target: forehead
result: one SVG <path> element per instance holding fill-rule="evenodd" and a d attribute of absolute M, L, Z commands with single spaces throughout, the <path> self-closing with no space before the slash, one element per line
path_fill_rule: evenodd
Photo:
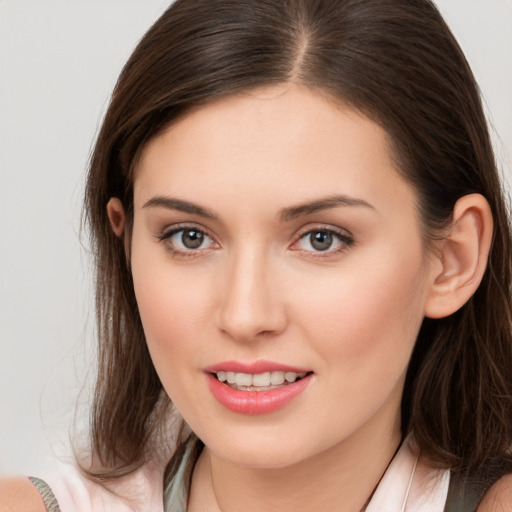
<path fill-rule="evenodd" d="M 274 196 L 290 202 L 309 199 L 308 195 L 363 194 L 374 199 L 405 185 L 396 168 L 386 132 L 377 124 L 348 106 L 340 105 L 321 93 L 302 86 L 287 84 L 255 90 L 223 98 L 190 112 L 151 140 L 144 149 L 135 172 L 135 201 L 154 195 L 165 193 L 182 194 L 191 199 L 202 193 L 206 198 L 221 197 L 265 197 L 268 206 Z"/>

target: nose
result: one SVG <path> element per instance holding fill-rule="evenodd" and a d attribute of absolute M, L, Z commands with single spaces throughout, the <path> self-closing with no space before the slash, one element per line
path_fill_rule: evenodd
<path fill-rule="evenodd" d="M 236 255 L 228 264 L 220 286 L 221 302 L 218 313 L 218 326 L 221 331 L 236 341 L 246 342 L 264 338 L 270 338 L 276 336 L 284 331 L 288 322 L 285 305 L 282 299 L 282 284 L 278 278 L 278 269 L 273 270 L 268 257 L 255 250 L 246 249 L 243 253 Z"/>

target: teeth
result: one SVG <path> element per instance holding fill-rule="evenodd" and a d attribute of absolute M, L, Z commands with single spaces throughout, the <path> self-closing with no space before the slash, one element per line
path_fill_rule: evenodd
<path fill-rule="evenodd" d="M 218 371 L 216 375 L 219 381 L 228 383 L 238 387 L 260 387 L 279 386 L 285 383 L 293 383 L 299 378 L 303 378 L 306 374 L 305 372 L 301 373 L 276 371 L 257 374 L 238 373 L 234 372 Z"/>
<path fill-rule="evenodd" d="M 290 383 L 295 381 L 297 377 L 297 374 L 293 372 L 286 372 L 284 375 L 285 380 Z"/>
<path fill-rule="evenodd" d="M 284 383 L 285 377 L 285 373 L 280 371 L 275 371 L 277 372 L 272 372 L 270 376 L 270 383 L 273 385 L 280 385 Z"/>
<path fill-rule="evenodd" d="M 252 376 L 252 382 L 248 385 L 259 386 L 269 386 L 271 383 L 271 376 L 270 372 L 265 372 L 267 373 L 260 374 L 256 374 Z M 238 380 L 237 383 L 238 385 Z"/>
<path fill-rule="evenodd" d="M 253 377 L 251 374 L 241 373 L 236 373 L 235 376 L 235 384 L 238 386 L 250 386 L 252 385 Z"/>

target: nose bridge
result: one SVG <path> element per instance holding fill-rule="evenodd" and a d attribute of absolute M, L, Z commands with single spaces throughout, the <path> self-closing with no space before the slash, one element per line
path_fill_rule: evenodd
<path fill-rule="evenodd" d="M 260 247 L 247 246 L 233 253 L 227 266 L 225 280 L 221 285 L 223 289 L 222 294 L 223 299 L 220 307 L 219 324 L 220 329 L 236 340 L 249 341 L 263 334 L 276 334 L 282 330 L 286 322 L 283 305 L 280 300 L 278 289 L 275 282 L 269 254 Z"/>

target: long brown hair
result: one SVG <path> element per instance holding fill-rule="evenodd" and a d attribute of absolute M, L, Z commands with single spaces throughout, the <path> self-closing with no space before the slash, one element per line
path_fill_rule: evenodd
<path fill-rule="evenodd" d="M 177 0 L 147 32 L 126 64 L 118 80 L 92 156 L 86 189 L 85 210 L 96 256 L 97 309 L 99 342 L 99 369 L 91 420 L 93 451 L 100 469 L 95 475 L 114 476 L 131 472 L 151 456 L 155 433 L 165 420 L 169 402 L 150 360 L 137 307 L 128 260 L 133 203 L 133 170 L 143 146 L 162 129 L 191 109 L 223 96 L 257 87 L 293 81 L 320 90 L 366 115 L 382 126 L 390 136 L 399 171 L 417 192 L 427 245 L 439 228 L 449 224 L 455 202 L 465 194 L 480 193 L 488 199 L 494 219 L 494 237 L 487 270 L 478 291 L 457 313 L 440 320 L 425 319 L 410 363 L 402 403 L 402 428 L 404 435 L 412 430 L 423 452 L 441 467 L 475 469 L 484 462 L 505 455 L 512 442 L 512 341 L 511 282 L 512 248 L 510 222 L 498 176 L 478 87 L 463 53 L 433 3 L 428 0 Z M 111 197 L 120 197 L 128 214 L 124 241 L 112 234 L 105 207 Z"/>

